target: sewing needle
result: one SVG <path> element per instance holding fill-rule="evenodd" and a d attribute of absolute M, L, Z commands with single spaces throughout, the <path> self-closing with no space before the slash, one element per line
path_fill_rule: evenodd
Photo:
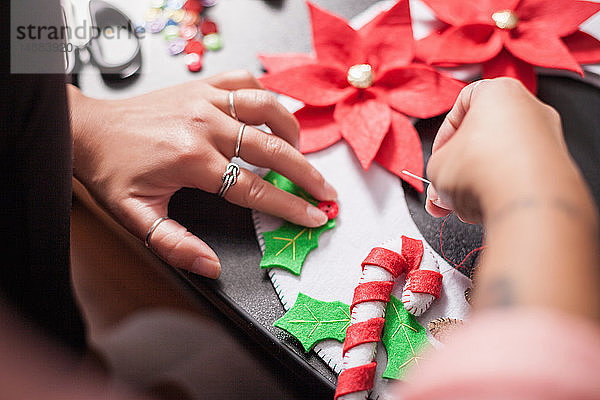
<path fill-rule="evenodd" d="M 421 181 L 428 184 L 430 184 L 432 183 L 428 180 L 424 178 L 418 176 L 406 170 L 402 170 L 401 173 L 412 177 Z"/>

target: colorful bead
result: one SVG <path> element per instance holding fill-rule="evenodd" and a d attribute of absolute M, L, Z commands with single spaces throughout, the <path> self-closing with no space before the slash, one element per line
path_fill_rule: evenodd
<path fill-rule="evenodd" d="M 214 34 L 205 35 L 203 39 L 203 43 L 206 48 L 207 49 L 213 51 L 220 50 L 222 47 L 222 40 L 219 34 L 217 33 L 212 33 Z"/>
<path fill-rule="evenodd" d="M 166 7 L 175 10 L 177 10 L 182 8 L 186 2 L 185 0 L 167 0 Z"/>
<path fill-rule="evenodd" d="M 171 17 L 171 19 L 175 21 L 177 23 L 181 23 L 183 20 L 186 14 L 186 11 L 182 9 L 179 9 L 175 11 Z"/>
<path fill-rule="evenodd" d="M 190 12 L 196 13 L 200 13 L 203 9 L 203 7 L 202 3 L 198 0 L 189 0 L 184 4 L 183 9 L 184 9 Z"/>
<path fill-rule="evenodd" d="M 135 30 L 136 34 L 140 35 L 145 33 L 146 30 L 144 24 L 142 23 L 137 23 L 133 26 L 135 26 Z"/>
<path fill-rule="evenodd" d="M 165 39 L 170 40 L 179 37 L 179 27 L 176 25 L 170 25 L 166 27 L 165 27 L 163 31 L 163 32 Z"/>
<path fill-rule="evenodd" d="M 152 0 L 151 3 L 151 7 L 156 8 L 162 8 L 165 6 L 166 2 L 166 0 Z"/>
<path fill-rule="evenodd" d="M 205 48 L 202 42 L 195 40 L 193 40 L 188 42 L 184 50 L 187 54 L 194 53 L 203 54 L 205 50 Z"/>
<path fill-rule="evenodd" d="M 165 8 L 164 10 L 163 8 L 162 16 L 167 19 L 171 19 L 175 11 L 174 9 L 169 8 Z"/>
<path fill-rule="evenodd" d="M 177 38 L 168 42 L 168 48 L 169 54 L 173 56 L 179 54 L 183 52 L 186 46 L 186 40 L 181 38 Z"/>
<path fill-rule="evenodd" d="M 212 21 L 208 19 L 204 19 L 200 25 L 200 29 L 203 35 L 207 35 L 211 34 L 218 33 L 218 28 L 215 22 Z"/>
<path fill-rule="evenodd" d="M 181 20 L 181 24 L 186 25 L 194 25 L 198 24 L 200 18 L 198 13 L 187 11 L 186 11 L 182 21 Z"/>
<path fill-rule="evenodd" d="M 202 58 L 200 54 L 195 53 L 191 53 L 185 56 L 185 62 L 188 68 L 191 72 L 197 72 L 201 70 L 203 66 L 202 63 Z"/>
<path fill-rule="evenodd" d="M 195 38 L 197 34 L 198 30 L 196 26 L 192 25 L 185 25 L 180 28 L 180 35 L 183 39 L 187 40 L 191 40 Z"/>
<path fill-rule="evenodd" d="M 161 10 L 157 8 L 151 8 L 145 13 L 145 17 L 144 17 L 147 22 L 150 22 L 159 19 L 162 15 L 162 10 Z"/>
<path fill-rule="evenodd" d="M 146 28 L 152 33 L 157 33 L 161 32 L 164 28 L 166 24 L 166 20 L 162 19 L 159 18 L 152 21 L 150 21 L 146 24 Z"/>
<path fill-rule="evenodd" d="M 147 30 L 152 33 L 162 32 L 168 42 L 167 47 L 169 54 L 175 55 L 185 52 L 188 56 L 184 59 L 189 71 L 195 72 L 200 71 L 203 66 L 202 56 L 206 49 L 213 50 L 220 50 L 223 45 L 216 23 L 208 18 L 202 18 L 200 14 L 206 6 L 212 6 L 216 4 L 217 0 L 150 0 L 152 8 L 148 10 L 145 16 L 146 21 L 145 27 L 136 25 L 136 32 L 143 33 Z M 201 33 L 201 38 L 196 39 Z"/>

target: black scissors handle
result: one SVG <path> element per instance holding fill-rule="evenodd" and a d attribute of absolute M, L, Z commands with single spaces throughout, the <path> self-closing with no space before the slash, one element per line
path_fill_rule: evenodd
<path fill-rule="evenodd" d="M 106 61 L 99 44 L 97 38 L 93 38 L 89 43 L 87 47 L 90 53 L 92 62 L 99 68 L 100 72 L 104 75 L 116 76 L 122 79 L 128 78 L 140 70 L 142 65 L 141 46 L 139 38 L 132 22 L 123 12 L 111 5 L 101 0 L 89 0 L 91 21 L 93 25 L 101 30 L 108 26 L 127 29 L 127 34 L 135 39 L 136 47 L 132 55 L 125 61 L 117 63 L 113 63 Z"/>

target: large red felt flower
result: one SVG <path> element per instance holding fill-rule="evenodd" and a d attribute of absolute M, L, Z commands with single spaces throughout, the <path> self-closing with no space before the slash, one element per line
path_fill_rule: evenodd
<path fill-rule="evenodd" d="M 419 136 L 407 116 L 429 118 L 449 110 L 464 84 L 438 72 L 430 66 L 412 63 L 414 56 L 414 45 L 408 1 L 402 0 L 388 11 L 381 14 L 359 30 L 355 30 L 339 17 L 308 3 L 312 21 L 315 56 L 293 54 L 260 57 L 268 73 L 260 79 L 265 87 L 303 101 L 306 106 L 295 114 L 301 125 L 300 150 L 305 153 L 320 150 L 344 138 L 352 148 L 363 168 L 367 169 L 374 160 L 392 172 L 400 176 L 419 190 L 423 190 L 422 182 L 400 174 L 405 169 L 421 175 L 423 168 L 422 148 Z"/>
<path fill-rule="evenodd" d="M 536 88 L 536 78 L 533 66 L 569 70 L 584 75 L 579 63 L 593 63 L 600 62 L 600 42 L 593 37 L 579 30 L 579 25 L 600 10 L 600 3 L 574 0 L 479 0 L 475 1 L 453 0 L 423 0 L 447 26 L 418 42 L 418 57 L 430 63 L 441 65 L 446 64 L 483 63 L 483 78 L 491 78 L 501 76 L 509 76 L 519 79 L 535 94 Z"/>

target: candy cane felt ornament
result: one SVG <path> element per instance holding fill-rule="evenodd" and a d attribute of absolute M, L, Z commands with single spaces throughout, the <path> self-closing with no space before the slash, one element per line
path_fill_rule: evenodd
<path fill-rule="evenodd" d="M 350 308 L 351 314 L 351 323 L 347 329 L 343 352 L 343 369 L 338 378 L 335 399 L 342 398 L 346 400 L 366 399 L 369 391 L 373 386 L 376 366 L 375 357 L 377 344 L 380 340 L 385 320 L 385 311 L 396 277 L 404 271 L 406 263 L 405 258 L 395 252 L 379 247 L 373 248 L 362 264 L 363 271 L 358 284 L 355 289 L 353 300 Z"/>
<path fill-rule="evenodd" d="M 335 399 L 342 398 L 346 400 L 365 399 L 373 385 L 376 366 L 375 358 L 377 342 L 379 342 L 385 321 L 385 309 L 390 297 L 395 281 L 400 274 L 407 273 L 407 279 L 403 294 L 407 301 L 404 305 L 421 314 L 430 306 L 434 298 L 439 297 L 442 277 L 435 263 L 428 264 L 430 269 L 419 269 L 423 260 L 423 246 L 422 241 L 402 236 L 402 254 L 380 247 L 373 248 L 362 264 L 363 270 L 359 283 L 355 289 L 351 310 L 351 323 L 347 330 L 343 351 L 343 369 L 338 378 Z"/>
<path fill-rule="evenodd" d="M 416 316 L 422 315 L 440 295 L 442 283 L 442 276 L 439 272 L 439 267 L 436 259 L 429 250 L 424 256 L 422 241 L 403 237 L 402 240 L 402 254 L 407 257 L 408 265 L 406 280 L 401 299 L 406 310 Z"/>

